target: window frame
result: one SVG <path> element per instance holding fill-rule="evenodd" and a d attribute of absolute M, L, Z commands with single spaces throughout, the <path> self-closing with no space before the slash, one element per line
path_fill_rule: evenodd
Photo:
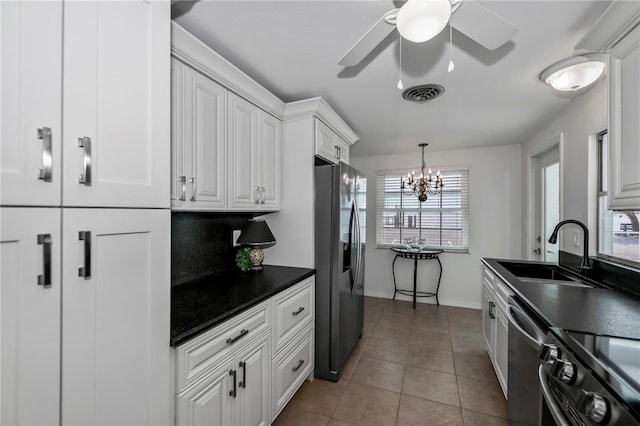
<path fill-rule="evenodd" d="M 463 253 L 470 253 L 470 222 L 469 218 L 470 214 L 470 185 L 471 167 L 467 165 L 457 165 L 459 166 L 435 167 L 431 166 L 431 169 L 439 169 L 442 174 L 453 172 L 461 172 L 465 174 L 466 182 L 466 200 L 462 200 L 463 207 L 459 209 L 463 215 L 463 223 L 462 227 L 463 239 L 467 246 L 453 247 L 443 245 L 442 236 L 442 219 L 444 210 L 452 210 L 443 206 L 441 195 L 434 195 L 429 197 L 439 197 L 440 200 L 438 209 L 431 209 L 439 212 L 439 222 L 440 226 L 437 228 L 439 232 L 440 246 L 429 245 L 424 248 L 427 250 L 441 250 L 446 252 Z M 384 225 L 380 223 L 381 219 L 385 216 L 379 212 L 383 207 L 383 201 L 378 198 L 382 193 L 379 187 L 381 177 L 386 176 L 406 176 L 409 169 L 396 169 L 392 170 L 376 170 L 376 248 L 383 249 L 405 247 L 403 243 L 381 243 L 381 237 L 380 232 Z M 400 200 L 401 205 L 400 209 L 403 213 L 405 209 L 402 200 L 406 197 L 416 198 L 414 195 L 401 193 Z M 422 202 L 418 208 L 406 208 L 407 212 L 421 211 Z"/>

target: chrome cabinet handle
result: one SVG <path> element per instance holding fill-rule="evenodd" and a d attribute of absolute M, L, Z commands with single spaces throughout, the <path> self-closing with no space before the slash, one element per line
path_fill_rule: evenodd
<path fill-rule="evenodd" d="M 192 185 L 192 193 L 190 199 L 190 201 L 196 201 L 196 179 L 197 178 L 193 177 L 189 179 L 189 181 Z"/>
<path fill-rule="evenodd" d="M 249 330 L 245 329 L 240 330 L 240 334 L 234 338 L 228 338 L 225 343 L 229 345 L 234 343 L 238 340 L 245 336 L 249 333 Z"/>
<path fill-rule="evenodd" d="M 242 361 L 238 363 L 241 369 L 242 368 L 243 371 L 242 376 L 242 382 L 241 380 L 238 384 L 238 386 L 242 388 L 246 388 L 246 362 Z"/>
<path fill-rule="evenodd" d="M 305 361 L 302 359 L 300 359 L 295 367 L 292 368 L 292 372 L 296 372 L 301 368 Z"/>
<path fill-rule="evenodd" d="M 229 391 L 229 396 L 236 398 L 237 392 L 237 384 L 236 377 L 237 379 L 236 370 L 231 370 L 229 371 L 229 375 L 233 377 L 233 389 Z"/>
<path fill-rule="evenodd" d="M 298 315 L 305 310 L 305 308 L 301 306 L 297 311 L 292 312 L 292 316 L 296 316 Z"/>
<path fill-rule="evenodd" d="M 254 192 L 256 199 L 255 197 L 254 203 L 256 204 L 260 204 L 260 195 L 259 190 L 260 192 L 260 188 L 259 186 L 255 186 L 254 188 Z"/>
<path fill-rule="evenodd" d="M 43 141 L 42 163 L 43 167 L 39 171 L 38 179 L 43 180 L 46 182 L 52 182 L 52 133 L 51 128 L 47 127 L 37 129 L 38 139 Z"/>
<path fill-rule="evenodd" d="M 84 242 L 84 266 L 79 268 L 79 276 L 87 280 L 91 278 L 91 231 L 79 231 L 79 240 Z"/>
<path fill-rule="evenodd" d="M 336 145 L 334 147 L 334 155 L 338 161 L 340 158 L 340 154 L 341 154 L 340 150 L 340 146 Z"/>
<path fill-rule="evenodd" d="M 86 186 L 92 186 L 92 143 L 90 137 L 83 137 L 78 139 L 77 146 L 84 149 L 83 162 L 83 173 L 78 176 L 78 183 L 83 184 Z"/>
<path fill-rule="evenodd" d="M 260 187 L 261 193 L 261 199 L 260 204 L 265 204 L 265 194 L 266 190 L 265 187 Z"/>
<path fill-rule="evenodd" d="M 488 313 L 490 318 L 494 319 L 495 317 L 495 313 L 493 311 L 494 306 L 495 308 L 495 303 L 493 302 L 489 302 L 489 308 Z"/>
<path fill-rule="evenodd" d="M 179 200 L 182 201 L 186 201 L 186 176 L 180 176 L 178 180 L 181 185 L 181 193 L 179 196 Z"/>
<path fill-rule="evenodd" d="M 42 285 L 46 288 L 51 287 L 51 245 L 52 241 L 51 234 L 37 234 L 37 242 L 39 245 L 43 245 L 43 274 L 39 274 L 37 278 L 37 284 Z"/>

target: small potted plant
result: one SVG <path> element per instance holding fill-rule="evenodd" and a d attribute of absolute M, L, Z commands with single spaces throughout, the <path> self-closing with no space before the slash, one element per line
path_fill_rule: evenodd
<path fill-rule="evenodd" d="M 236 264 L 240 269 L 242 271 L 247 271 L 251 270 L 252 266 L 252 262 L 250 257 L 251 247 L 243 247 L 238 250 L 236 254 L 236 259 L 235 257 Z"/>

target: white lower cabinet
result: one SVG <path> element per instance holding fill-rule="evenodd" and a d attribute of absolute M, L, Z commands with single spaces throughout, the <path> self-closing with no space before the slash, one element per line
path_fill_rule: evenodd
<path fill-rule="evenodd" d="M 176 348 L 177 377 L 176 425 L 267 425 L 271 422 L 313 370 L 313 308 L 314 278 L 310 277 L 277 294 L 270 299 L 248 310 L 183 344 Z"/>
<path fill-rule="evenodd" d="M 0 400 L 0 425 L 53 425 L 59 422 L 60 382 L 60 319 L 61 299 L 60 264 L 61 254 L 60 209 L 50 208 L 1 208 L 0 213 L 0 257 L 1 261 L 0 276 L 0 375 L 1 379 Z"/>
<path fill-rule="evenodd" d="M 508 391 L 508 323 L 506 313 L 508 299 L 511 294 L 505 285 L 487 269 L 485 268 L 483 272 L 482 285 L 483 285 L 482 302 L 482 313 L 483 339 L 505 397 L 507 397 Z"/>

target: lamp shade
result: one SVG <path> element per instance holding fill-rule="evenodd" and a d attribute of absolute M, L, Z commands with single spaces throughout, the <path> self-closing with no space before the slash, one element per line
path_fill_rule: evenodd
<path fill-rule="evenodd" d="M 449 0 L 408 0 L 400 9 L 397 15 L 396 20 L 397 29 L 401 36 L 406 39 L 413 42 L 424 42 L 430 40 L 442 31 L 449 21 L 451 14 L 451 4 Z"/>
<path fill-rule="evenodd" d="M 576 91 L 587 87 L 593 84 L 603 75 L 605 68 L 605 60 L 602 55 L 592 54 L 572 57 L 559 62 L 545 69 L 540 75 L 540 79 L 559 91 Z"/>
<path fill-rule="evenodd" d="M 250 219 L 246 225 L 242 228 L 240 237 L 238 238 L 237 242 L 242 245 L 246 245 L 255 247 L 266 248 L 273 246 L 276 242 L 275 238 L 264 219 Z"/>

